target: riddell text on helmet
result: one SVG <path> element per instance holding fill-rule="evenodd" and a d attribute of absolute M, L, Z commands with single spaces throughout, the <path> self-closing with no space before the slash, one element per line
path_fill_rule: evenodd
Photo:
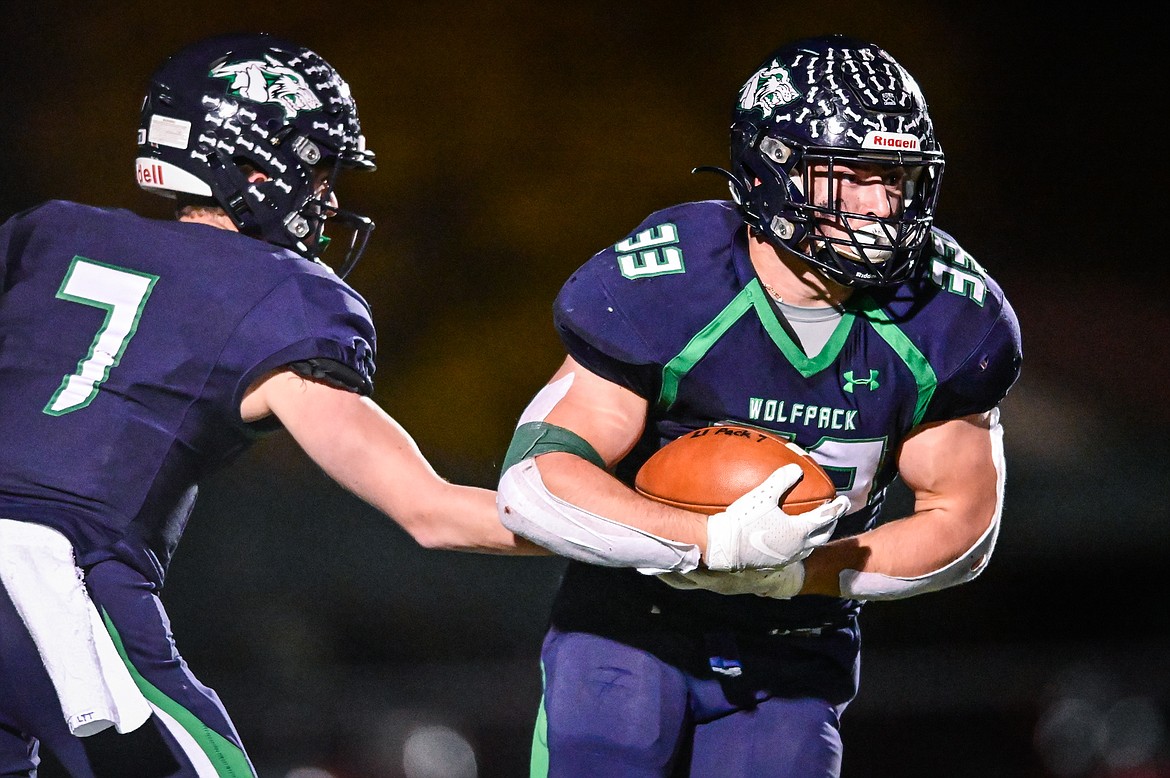
<path fill-rule="evenodd" d="M 146 164 L 140 161 L 136 165 L 137 180 L 140 184 L 144 184 L 152 186 L 165 186 L 162 167 L 157 164 Z"/>
<path fill-rule="evenodd" d="M 921 147 L 919 137 L 909 134 L 903 133 L 891 133 L 876 131 L 870 131 L 866 136 L 862 144 L 863 148 L 884 149 L 917 150 Z"/>

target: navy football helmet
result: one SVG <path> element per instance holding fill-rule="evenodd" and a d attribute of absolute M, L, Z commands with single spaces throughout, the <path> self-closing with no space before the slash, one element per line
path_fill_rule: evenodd
<path fill-rule="evenodd" d="M 330 240 L 324 234 L 326 223 L 348 227 L 353 233 L 338 273 L 343 278 L 355 265 L 374 226 L 369 218 L 337 208 L 332 192 L 339 169 L 374 170 L 374 154 L 366 149 L 355 104 L 348 86 L 333 67 L 310 49 L 261 33 L 218 36 L 192 44 L 169 58 L 152 76 L 142 108 L 138 136 L 137 179 L 140 186 L 150 192 L 197 203 L 202 199 L 223 209 L 243 233 L 289 249 L 316 261 Z M 264 174 L 265 180 L 248 181 L 252 170 Z"/>
<path fill-rule="evenodd" d="M 911 275 L 930 238 L 944 161 L 923 96 L 914 78 L 884 50 L 873 44 L 837 35 L 802 39 L 775 50 L 742 86 L 733 111 L 731 130 L 731 172 L 706 166 L 730 178 L 732 195 L 749 227 L 780 250 L 793 252 L 841 284 L 878 287 L 897 283 Z M 901 184 L 901 205 L 894 214 L 844 212 L 833 189 L 837 170 L 876 166 L 883 179 Z M 812 168 L 828 182 L 827 198 L 813 198 Z"/>

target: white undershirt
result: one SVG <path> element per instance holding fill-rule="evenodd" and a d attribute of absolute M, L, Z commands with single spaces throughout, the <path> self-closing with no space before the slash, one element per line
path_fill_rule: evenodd
<path fill-rule="evenodd" d="M 815 357 L 822 349 L 835 330 L 843 314 L 842 309 L 830 306 L 814 307 L 803 307 L 791 305 L 780 301 L 775 301 L 780 312 L 797 336 L 798 344 L 809 358 Z"/>

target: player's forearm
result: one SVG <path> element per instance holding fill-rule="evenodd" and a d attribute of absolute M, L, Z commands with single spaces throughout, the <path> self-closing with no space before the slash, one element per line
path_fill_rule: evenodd
<path fill-rule="evenodd" d="M 449 483 L 437 474 L 406 430 L 372 401 L 298 379 L 273 385 L 282 421 L 311 458 L 336 482 L 398 523 L 421 545 L 427 548 L 530 555 L 544 553 L 542 549 L 510 532 L 499 522 L 494 491 Z"/>
<path fill-rule="evenodd" d="M 517 555 L 551 555 L 548 550 L 506 529 L 499 521 L 496 504 L 496 493 L 491 490 L 442 482 L 431 484 L 408 506 L 391 509 L 400 511 L 393 517 L 423 548 Z"/>
<path fill-rule="evenodd" d="M 931 509 L 918 512 L 856 536 L 835 540 L 815 550 L 805 561 L 805 582 L 800 594 L 819 594 L 841 596 L 842 572 L 871 574 L 909 581 L 925 579 L 947 569 L 979 547 L 997 517 L 993 506 L 969 506 L 964 510 Z M 953 576 L 949 579 L 958 582 L 959 577 Z"/>
<path fill-rule="evenodd" d="M 573 455 L 564 453 L 551 453 L 537 458 L 541 476 L 550 492 L 560 499 L 585 510 L 662 538 L 696 546 L 705 556 L 707 540 L 706 517 L 644 498 L 605 471 Z"/>
<path fill-rule="evenodd" d="M 450 483 L 437 474 L 406 434 L 387 428 L 380 434 L 371 434 L 349 457 L 342 451 L 337 452 L 338 461 L 323 456 L 322 465 L 340 484 L 399 524 L 423 548 L 528 555 L 547 554 L 544 549 L 514 534 L 500 523 L 495 500 L 495 491 Z"/>
<path fill-rule="evenodd" d="M 899 455 L 899 473 L 915 496 L 915 513 L 853 537 L 827 544 L 806 560 L 805 593 L 839 594 L 864 599 L 894 599 L 933 591 L 969 581 L 982 571 L 994 548 L 1002 505 L 1005 470 L 998 410 L 923 426 L 905 441 Z"/>

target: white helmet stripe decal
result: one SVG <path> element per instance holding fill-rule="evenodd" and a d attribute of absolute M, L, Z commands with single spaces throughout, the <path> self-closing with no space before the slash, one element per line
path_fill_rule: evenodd
<path fill-rule="evenodd" d="M 201 196 L 212 197 L 212 191 L 209 185 L 190 173 L 170 163 L 147 157 L 138 157 L 136 161 L 136 176 L 138 184 L 146 190 L 159 190 L 160 194 L 173 196 L 173 192 L 182 192 Z"/>

